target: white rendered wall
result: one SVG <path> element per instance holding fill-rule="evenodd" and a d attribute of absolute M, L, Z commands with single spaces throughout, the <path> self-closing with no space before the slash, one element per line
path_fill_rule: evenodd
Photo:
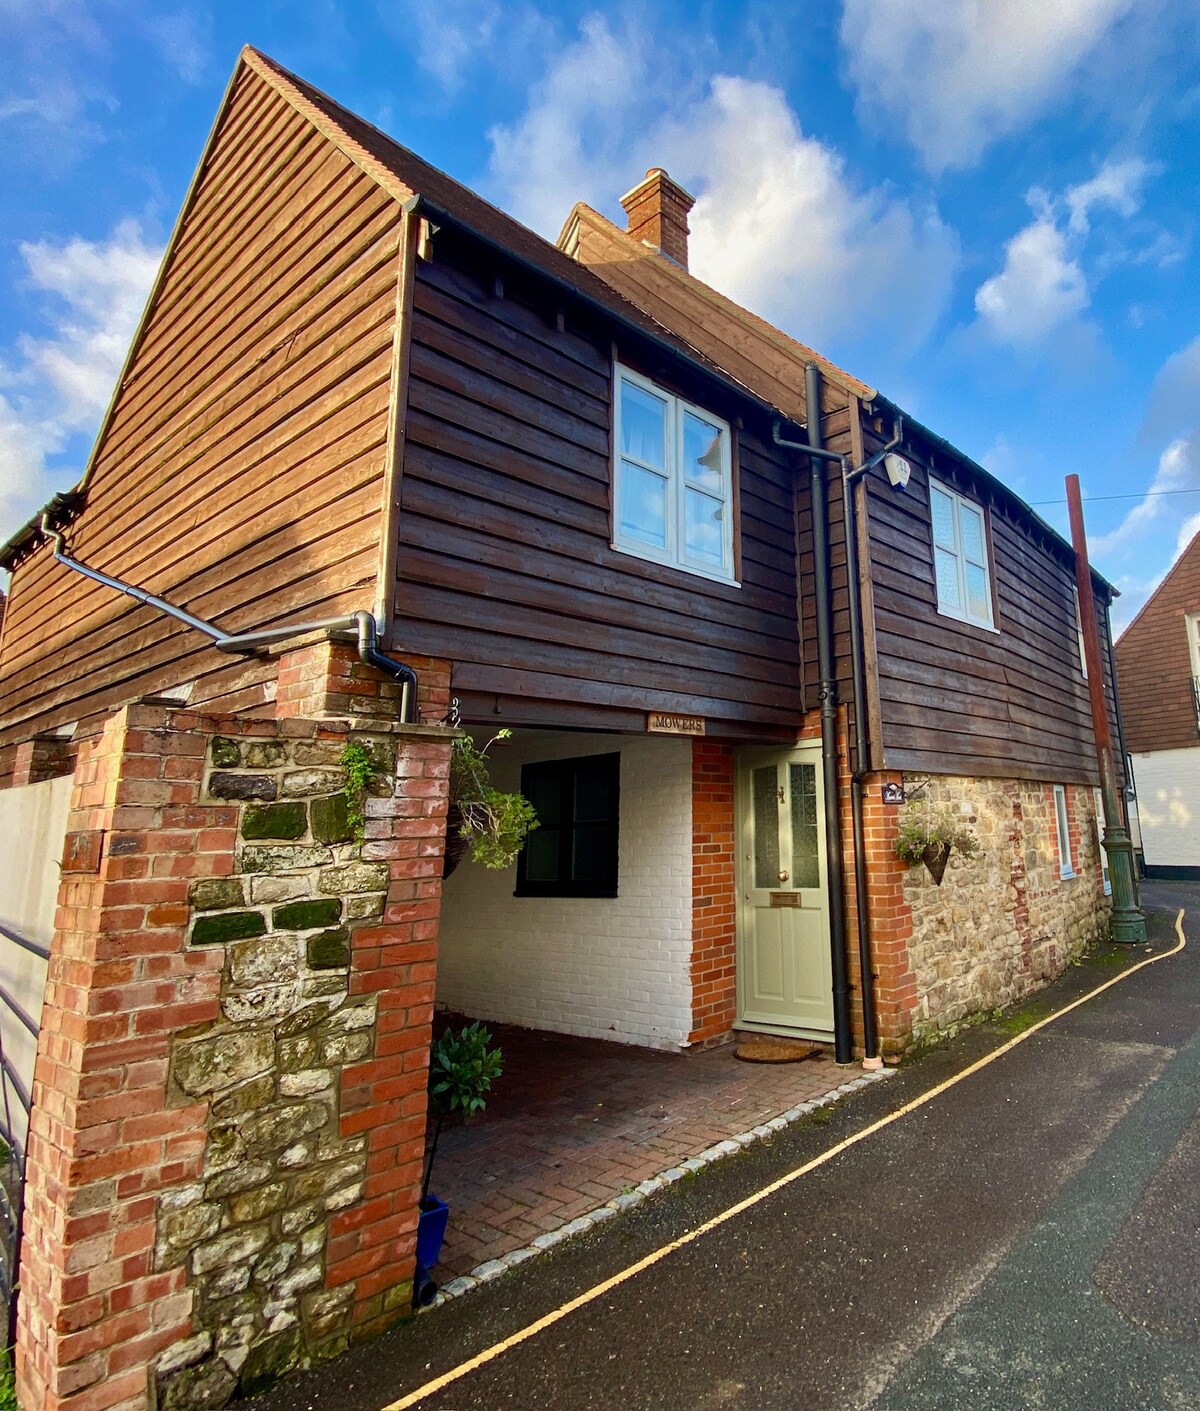
<path fill-rule="evenodd" d="M 53 937 L 61 861 L 73 783 L 70 775 L 50 781 L 0 791 L 0 922 L 30 940 L 49 948 Z M 40 1021 L 47 974 L 46 962 L 0 935 L 0 983 L 36 1023 Z M 27 1091 L 31 1093 L 37 1041 L 0 1000 L 0 1029 L 4 1052 L 21 1077 Z M 24 1141 L 24 1117 L 14 1106 L 11 1115 L 19 1138 Z"/>
<path fill-rule="evenodd" d="M 1186 866 L 1200 868 L 1200 747 L 1132 755 L 1137 799 L 1138 821 L 1145 864 L 1153 866 Z"/>
<path fill-rule="evenodd" d="M 491 749 L 493 782 L 504 791 L 518 789 L 522 763 L 621 752 L 618 898 L 610 899 L 513 897 L 516 869 L 493 873 L 465 858 L 444 885 L 439 943 L 437 1003 L 473 1016 L 530 1027 L 662 1048 L 685 1045 L 691 1025 L 691 907 L 692 889 L 691 740 L 525 731 Z"/>

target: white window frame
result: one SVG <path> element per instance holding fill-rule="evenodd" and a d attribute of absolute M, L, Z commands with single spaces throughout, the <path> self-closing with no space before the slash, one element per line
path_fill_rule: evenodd
<path fill-rule="evenodd" d="M 1068 804 L 1065 786 L 1056 783 L 1053 787 L 1055 810 L 1055 822 L 1060 872 L 1060 878 L 1065 880 L 1076 877 L 1070 840 Z"/>
<path fill-rule="evenodd" d="M 929 475 L 929 507 L 935 595 L 939 614 L 990 631 L 996 631 L 993 602 L 993 582 L 990 559 L 987 517 L 983 506 Z M 938 548 L 953 555 L 956 564 L 961 608 L 943 602 L 939 591 L 936 559 Z M 933 496 L 935 491 L 943 494 L 952 501 L 955 543 L 953 549 L 937 543 L 934 527 Z M 963 550 L 960 511 L 963 505 L 980 516 L 983 562 L 969 558 Z M 968 562 L 983 570 L 985 581 L 986 618 L 975 615 L 969 611 L 965 566 Z"/>
<path fill-rule="evenodd" d="M 612 529 L 611 546 L 613 550 L 727 585 L 740 586 L 735 575 L 733 532 L 734 507 L 733 502 L 732 437 L 729 423 L 704 408 L 668 391 L 649 379 L 620 364 L 614 363 L 613 391 L 612 506 Z M 620 527 L 621 464 L 624 458 L 637 464 L 637 457 L 622 455 L 622 381 L 640 388 L 667 404 L 665 462 L 663 469 L 645 467 L 667 480 L 667 543 L 662 551 L 637 539 L 621 539 Z M 724 504 L 722 552 L 722 567 L 718 570 L 709 564 L 690 561 L 686 555 L 686 500 L 682 458 L 684 415 L 689 412 L 711 425 L 717 426 L 721 435 L 721 495 L 704 492 Z"/>
<path fill-rule="evenodd" d="M 1093 790 L 1094 810 L 1098 854 L 1102 877 L 1103 890 L 1104 896 L 1110 896 L 1112 891 L 1110 871 L 1107 855 L 1103 843 L 1105 827 L 1102 790 L 1096 786 Z"/>
<path fill-rule="evenodd" d="M 1082 621 L 1081 606 L 1078 588 L 1072 587 L 1074 601 L 1079 659 L 1083 680 L 1088 680 L 1088 668 Z"/>
<path fill-rule="evenodd" d="M 1191 663 L 1193 698 L 1196 709 L 1197 724 L 1200 728 L 1200 614 L 1190 613 L 1185 617 L 1188 638 L 1189 654 Z"/>

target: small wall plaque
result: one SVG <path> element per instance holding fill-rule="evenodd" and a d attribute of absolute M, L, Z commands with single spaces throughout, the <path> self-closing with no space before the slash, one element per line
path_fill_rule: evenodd
<path fill-rule="evenodd" d="M 691 736 L 703 736 L 706 732 L 706 722 L 704 718 L 653 712 L 649 712 L 647 719 L 647 732 Z"/>
<path fill-rule="evenodd" d="M 885 782 L 881 788 L 882 803 L 886 805 L 900 805 L 906 802 L 905 786 L 901 783 Z"/>
<path fill-rule="evenodd" d="M 60 871 L 65 874 L 95 874 L 99 871 L 104 838 L 104 830 L 73 831 L 66 834 Z"/>

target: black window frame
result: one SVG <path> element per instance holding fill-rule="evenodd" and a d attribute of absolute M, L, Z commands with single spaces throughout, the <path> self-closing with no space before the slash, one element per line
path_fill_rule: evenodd
<path fill-rule="evenodd" d="M 558 778 L 559 796 L 560 831 L 557 876 L 552 880 L 530 880 L 527 875 L 527 843 L 519 855 L 515 896 L 534 897 L 616 898 L 619 891 L 620 751 L 609 753 L 533 762 L 522 765 L 521 792 L 529 798 L 531 781 Z M 605 821 L 604 851 L 605 873 L 603 879 L 576 881 L 570 875 L 576 828 L 581 825 L 574 817 L 575 783 L 582 769 L 596 770 L 597 766 L 603 767 L 608 777 L 612 807 L 611 817 Z"/>

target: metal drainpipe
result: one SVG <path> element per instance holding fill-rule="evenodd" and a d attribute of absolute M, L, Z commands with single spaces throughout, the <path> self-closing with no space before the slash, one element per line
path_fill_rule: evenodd
<path fill-rule="evenodd" d="M 869 770 L 869 724 L 866 712 L 866 692 L 857 535 L 857 519 L 853 494 L 854 485 L 902 441 L 902 423 L 898 423 L 892 439 L 863 465 L 853 470 L 843 461 L 843 512 L 846 538 L 848 593 L 852 662 L 852 687 L 855 728 L 854 767 L 851 774 L 853 860 L 860 973 L 860 989 L 864 1036 L 864 1067 L 874 1069 L 880 1066 L 870 934 L 869 891 L 867 884 L 863 811 L 863 781 Z"/>
<path fill-rule="evenodd" d="M 806 405 L 808 409 L 808 444 L 785 440 L 775 425 L 774 442 L 807 453 L 810 463 L 810 496 L 812 510 L 817 623 L 819 691 L 830 925 L 830 943 L 833 990 L 835 1062 L 849 1064 L 853 1055 L 847 960 L 846 956 L 844 876 L 837 745 L 837 685 L 834 660 L 831 587 L 829 561 L 828 514 L 824 461 L 837 461 L 845 470 L 846 457 L 823 449 L 820 406 L 821 376 L 816 363 L 806 365 Z"/>
<path fill-rule="evenodd" d="M 350 616 L 264 629 L 251 633 L 231 634 L 147 591 L 91 568 L 66 553 L 63 531 L 51 528 L 47 515 L 43 515 L 41 529 L 50 542 L 54 560 L 94 581 L 117 591 L 161 612 L 210 637 L 217 650 L 228 653 L 251 653 L 271 645 L 313 632 L 354 633 L 360 660 L 403 684 L 400 716 L 404 723 L 416 722 L 417 678 L 411 667 L 384 654 L 378 648 L 377 624 L 372 613 L 362 610 Z"/>

